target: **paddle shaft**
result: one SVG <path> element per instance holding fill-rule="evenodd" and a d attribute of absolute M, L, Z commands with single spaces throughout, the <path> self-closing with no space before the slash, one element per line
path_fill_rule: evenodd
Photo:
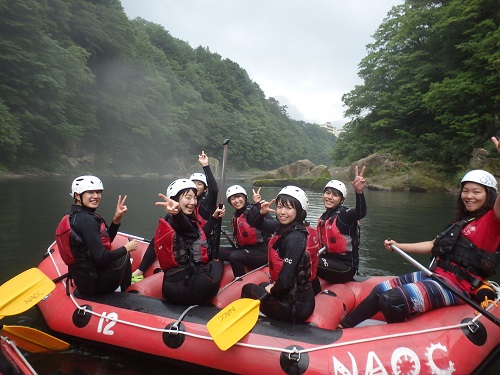
<path fill-rule="evenodd" d="M 230 141 L 229 139 L 225 139 L 223 142 L 223 148 L 224 146 L 223 153 L 223 157 L 221 173 L 221 185 L 219 189 L 219 198 L 218 200 L 220 205 L 223 204 L 223 198 L 225 195 L 224 188 L 225 190 L 226 170 L 227 157 L 228 149 L 228 145 Z"/>
<path fill-rule="evenodd" d="M 221 227 L 221 231 L 224 235 L 229 243 L 230 243 L 231 246 L 236 249 L 237 247 L 233 240 L 230 237 L 225 230 Z"/>
<path fill-rule="evenodd" d="M 391 243 L 391 248 L 398 253 L 409 262 L 417 268 L 435 281 L 443 287 L 448 290 L 457 297 L 478 311 L 482 314 L 487 318 L 498 326 L 500 326 L 500 320 L 479 305 L 474 301 L 466 296 L 462 294 L 449 285 L 444 281 L 427 268 L 422 265 L 405 252 L 395 245 Z"/>
<path fill-rule="evenodd" d="M 225 194 L 224 190 L 225 186 L 226 172 L 226 163 L 227 159 L 228 145 L 231 139 L 225 139 L 223 142 L 224 151 L 223 149 L 223 157 L 221 175 L 221 184 L 219 188 L 219 197 L 218 201 L 220 209 L 223 205 L 223 197 Z M 222 218 L 218 218 L 218 228 L 216 228 L 216 238 L 214 259 L 218 259 L 219 250 L 220 244 L 220 238 L 222 227 Z"/>
<path fill-rule="evenodd" d="M 134 239 L 138 241 L 148 243 L 148 245 L 151 241 L 142 237 L 137 236 L 130 234 L 122 232 L 118 232 L 118 234 L 125 236 L 129 239 L 129 241 Z"/>

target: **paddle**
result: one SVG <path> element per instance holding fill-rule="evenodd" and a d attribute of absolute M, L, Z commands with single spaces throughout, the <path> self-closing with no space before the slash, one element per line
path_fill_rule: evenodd
<path fill-rule="evenodd" d="M 219 195 L 218 200 L 219 204 L 219 208 L 222 208 L 223 204 L 223 197 L 225 194 L 224 190 L 225 186 L 226 172 L 226 163 L 227 159 L 228 145 L 231 139 L 225 139 L 223 142 L 224 149 L 223 152 L 223 158 L 221 174 L 221 185 L 219 188 Z M 215 248 L 214 259 L 218 260 L 218 256 L 220 244 L 220 238 L 222 226 L 222 218 L 218 218 L 218 227 L 216 230 Z"/>
<path fill-rule="evenodd" d="M 422 265 L 405 252 L 392 243 L 391 248 L 402 256 L 409 262 L 421 271 L 441 285 L 443 287 L 447 289 L 458 298 L 460 299 L 478 311 L 482 314 L 487 318 L 498 326 L 500 326 L 500 320 L 477 304 L 477 303 L 466 296 L 462 294 L 449 285 L 435 274 L 427 268 Z"/>
<path fill-rule="evenodd" d="M 222 350 L 226 350 L 232 346 L 237 342 L 255 326 L 259 314 L 260 300 L 245 298 L 241 298 L 228 305 L 210 320 L 207 324 L 207 328 L 216 345 Z M 326 247 L 322 247 L 318 252 L 319 255 L 326 250 Z M 270 294 L 266 294 L 260 298 L 264 299 Z"/>
<path fill-rule="evenodd" d="M 66 350 L 70 344 L 46 333 L 36 329 L 24 326 L 10 326 L 0 325 L 2 335 L 7 337 L 15 342 L 17 346 L 31 353 L 38 353 L 62 350 Z"/>
<path fill-rule="evenodd" d="M 55 287 L 54 282 L 47 277 L 42 271 L 36 268 L 32 268 L 23 272 L 0 286 L 0 318 L 21 313 L 34 306 L 49 294 Z M 32 328 L 20 326 L 8 326 L 0 325 L 0 329 L 4 335 L 16 342 L 17 346 L 23 349 L 34 353 L 47 351 L 68 349 L 69 344 L 43 332 Z"/>
<path fill-rule="evenodd" d="M 43 272 L 36 268 L 32 268 L 16 276 L 0 286 L 0 316 L 7 316 L 19 314 L 34 306 L 55 289 L 55 284 Z"/>
<path fill-rule="evenodd" d="M 225 236 L 227 240 L 233 248 L 237 248 L 236 244 L 234 242 L 223 228 L 221 226 L 221 233 Z"/>
<path fill-rule="evenodd" d="M 259 311 L 260 301 L 248 298 L 242 298 L 233 302 L 223 309 L 207 323 L 207 329 L 217 346 L 224 351 L 231 347 L 236 343 L 252 329 L 256 323 L 259 315 Z"/>
<path fill-rule="evenodd" d="M 130 234 L 122 232 L 119 231 L 118 234 L 125 236 L 129 239 L 129 241 L 134 239 L 138 241 L 148 243 L 148 245 L 151 241 L 142 237 L 137 236 Z"/>

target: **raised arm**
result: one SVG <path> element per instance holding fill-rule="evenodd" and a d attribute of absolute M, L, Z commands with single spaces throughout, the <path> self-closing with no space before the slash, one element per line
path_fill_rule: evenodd
<path fill-rule="evenodd" d="M 209 160 L 207 156 L 203 150 L 200 155 L 198 160 L 204 171 L 207 180 L 208 194 L 207 192 L 209 201 L 208 206 L 212 215 L 217 205 L 217 201 L 219 189 L 217 182 L 209 165 Z"/>

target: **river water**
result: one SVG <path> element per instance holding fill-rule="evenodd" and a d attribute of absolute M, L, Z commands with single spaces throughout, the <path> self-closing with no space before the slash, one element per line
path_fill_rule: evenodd
<path fill-rule="evenodd" d="M 22 271 L 37 266 L 44 252 L 54 239 L 54 231 L 59 221 L 71 204 L 70 189 L 73 176 L 38 177 L 15 179 L 0 179 L 0 242 L 3 258 L 0 264 L 0 283 L 4 283 Z M 387 252 L 382 245 L 384 239 L 390 237 L 402 242 L 412 242 L 432 239 L 454 218 L 455 196 L 443 194 L 365 191 L 369 213 L 361 222 L 360 274 L 365 275 L 399 274 L 414 271 L 413 267 L 396 254 Z M 72 344 L 70 349 L 61 353 L 43 354 L 28 354 L 28 358 L 39 374 L 120 374 L 178 374 L 221 373 L 182 365 L 176 362 L 145 358 L 132 353 L 115 352 L 109 349 L 68 339 Z M 128 211 L 123 220 L 120 231 L 150 239 L 154 233 L 158 218 L 163 215 L 163 210 L 153 204 L 158 200 L 158 193 L 165 193 L 166 186 L 172 181 L 161 179 L 123 178 L 103 178 L 105 190 L 98 212 L 109 223 L 114 212 L 118 194 L 128 195 L 127 201 Z M 27 312 L 13 317 L 5 317 L 1 323 L 7 325 L 25 325 L 48 331 L 37 309 L 32 309 Z M 324 210 L 320 193 L 307 191 L 310 203 L 308 219 L 315 226 L 320 215 Z M 253 187 L 239 179 L 227 178 L 226 187 L 240 183 L 251 197 Z M 262 188 L 261 194 L 266 200 L 274 199 L 280 188 Z M 348 207 L 353 207 L 353 192 L 351 187 L 345 203 Z M 229 231 L 229 220 L 233 210 L 228 207 L 224 223 L 225 228 Z M 414 256 L 416 260 L 427 266 L 430 258 Z M 500 369 L 500 360 L 489 373 L 497 374 Z M 226 241 L 222 235 L 221 242 Z M 493 278 L 498 282 L 500 277 Z"/>

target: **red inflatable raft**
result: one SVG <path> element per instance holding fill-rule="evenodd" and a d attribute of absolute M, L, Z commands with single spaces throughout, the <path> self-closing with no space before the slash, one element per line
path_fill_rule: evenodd
<path fill-rule="evenodd" d="M 178 306 L 167 303 L 161 297 L 162 273 L 153 273 L 158 265 L 154 264 L 146 273 L 145 279 L 133 285 L 126 291 L 91 297 L 81 296 L 70 284 L 67 295 L 65 282 L 60 277 L 68 271 L 60 257 L 57 247 L 53 242 L 39 268 L 50 278 L 57 281 L 56 289 L 38 305 L 48 326 L 54 331 L 82 339 L 240 374 L 465 374 L 480 373 L 498 354 L 500 339 L 500 328 L 482 315 L 476 315 L 474 309 L 467 305 L 444 308 L 429 312 L 409 322 L 385 325 L 380 315 L 368 323 L 351 329 L 335 329 L 342 317 L 366 296 L 375 285 L 389 277 L 372 277 L 365 281 L 334 285 L 323 284 L 324 291 L 316 296 L 316 309 L 307 324 L 293 324 L 260 316 L 255 326 L 234 345 L 225 351 L 219 349 L 207 329 L 207 322 L 240 297 L 241 286 L 248 282 L 257 283 L 269 280 L 266 267 L 244 275 L 243 281 L 234 281 L 230 267 L 226 266 L 221 289 L 212 306 Z M 137 267 L 148 244 L 144 241 L 134 254 L 133 269 Z M 120 233 L 112 244 L 116 247 L 123 245 L 131 235 Z M 500 306 L 490 305 L 487 311 L 500 319 Z"/>

